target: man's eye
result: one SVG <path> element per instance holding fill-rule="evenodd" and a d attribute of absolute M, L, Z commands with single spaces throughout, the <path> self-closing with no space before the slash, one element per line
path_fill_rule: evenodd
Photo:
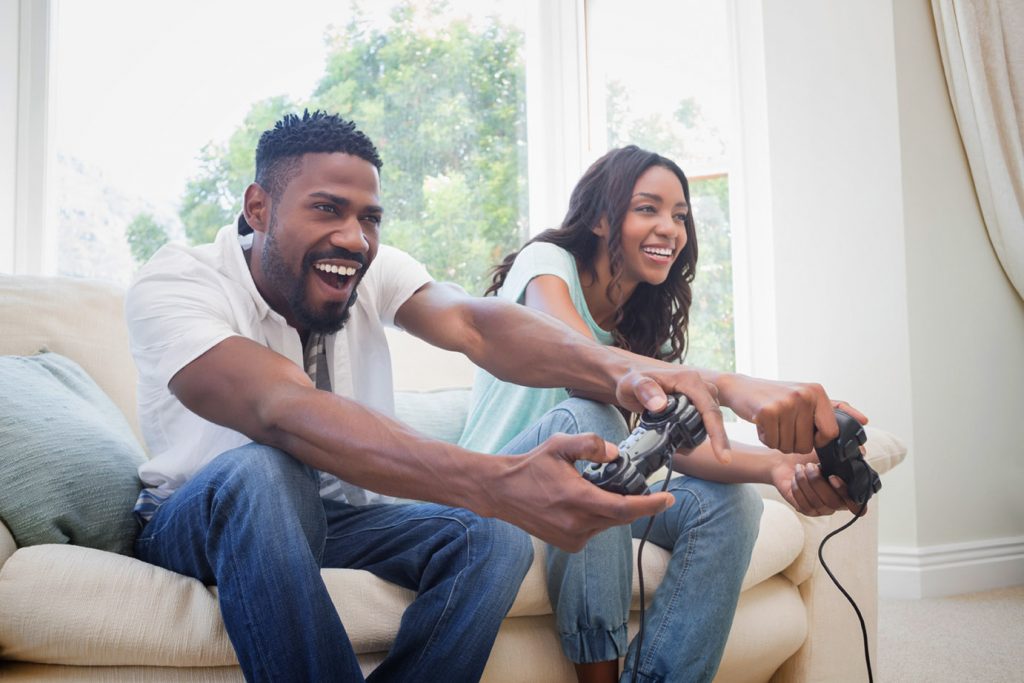
<path fill-rule="evenodd" d="M 336 214 L 337 212 L 336 208 L 330 204 L 318 204 L 314 205 L 314 209 L 319 211 L 328 212 L 326 213 Z"/>
<path fill-rule="evenodd" d="M 363 221 L 367 221 L 374 225 L 380 225 L 382 221 L 382 216 L 375 214 L 367 215 L 363 217 Z"/>

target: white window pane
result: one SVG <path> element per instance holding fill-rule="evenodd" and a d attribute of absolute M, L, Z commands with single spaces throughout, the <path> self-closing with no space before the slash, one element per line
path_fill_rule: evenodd
<path fill-rule="evenodd" d="M 726 3 L 697 0 L 636 0 L 626 3 L 613 0 L 590 0 L 587 5 L 588 43 L 588 69 L 590 73 L 591 152 L 594 159 L 609 149 L 631 143 L 675 160 L 688 176 L 699 247 L 698 271 L 694 281 L 687 363 L 730 371 L 735 367 L 732 285 L 731 229 L 729 218 L 729 158 L 728 133 L 733 119 L 729 29 Z"/>
<path fill-rule="evenodd" d="M 521 21 L 518 8 L 503 10 L 500 3 L 450 2 L 441 11 L 428 3 L 366 3 L 363 9 L 335 0 L 295 0 L 282 12 L 278 3 L 184 1 L 160 4 L 113 0 L 61 3 L 55 33 L 53 116 L 55 159 L 50 197 L 57 210 L 58 270 L 63 274 L 100 277 L 126 282 L 161 232 L 179 241 L 203 242 L 237 214 L 242 191 L 252 178 L 253 153 L 258 134 L 286 111 L 323 107 L 355 120 L 377 143 L 384 161 L 382 181 L 386 214 L 384 238 L 424 258 L 437 277 L 454 279 L 479 290 L 487 266 L 517 244 L 525 229 L 525 105 Z M 135 256 L 125 232 L 134 224 Z"/>

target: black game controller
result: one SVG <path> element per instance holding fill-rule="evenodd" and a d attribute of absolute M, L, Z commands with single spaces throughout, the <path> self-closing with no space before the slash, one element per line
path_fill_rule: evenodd
<path fill-rule="evenodd" d="M 685 395 L 677 394 L 668 396 L 668 402 L 664 410 L 654 413 L 645 410 L 642 414 L 638 425 L 630 435 L 618 445 L 619 454 L 615 461 L 604 463 L 593 463 L 582 473 L 585 479 L 605 490 L 626 495 L 643 495 L 647 489 L 646 479 L 655 471 L 669 462 L 672 454 L 681 448 L 690 451 L 702 442 L 707 435 L 699 413 Z"/>
<path fill-rule="evenodd" d="M 822 474 L 826 476 L 836 475 L 846 483 L 848 493 L 851 499 L 860 504 L 866 503 L 871 496 L 881 488 L 880 477 L 864 460 L 859 447 L 866 442 L 866 434 L 860 423 L 850 415 L 839 409 L 833 409 L 841 432 L 838 437 L 825 446 L 816 449 L 821 466 Z"/>

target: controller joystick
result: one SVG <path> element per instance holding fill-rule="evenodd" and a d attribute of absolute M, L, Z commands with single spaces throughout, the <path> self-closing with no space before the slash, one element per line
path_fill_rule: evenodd
<path fill-rule="evenodd" d="M 841 409 L 833 409 L 840 429 L 839 436 L 828 444 L 816 450 L 821 466 L 822 474 L 826 476 L 836 475 L 846 483 L 848 493 L 851 499 L 860 504 L 866 503 L 871 496 L 882 487 L 878 474 L 865 462 L 859 447 L 866 442 L 866 434 L 859 422 Z"/>
<path fill-rule="evenodd" d="M 593 463 L 582 473 L 585 479 L 608 491 L 625 495 L 641 495 L 647 492 L 646 478 L 658 469 L 668 463 L 673 453 L 682 448 L 688 452 L 700 444 L 707 436 L 699 413 L 684 394 L 669 395 L 666 407 L 658 412 L 643 411 L 637 426 L 629 436 L 619 444 L 619 455 L 614 461 L 606 463 Z"/>

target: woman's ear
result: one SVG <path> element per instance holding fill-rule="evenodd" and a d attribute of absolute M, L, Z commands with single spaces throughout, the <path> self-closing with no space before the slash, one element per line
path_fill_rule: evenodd
<path fill-rule="evenodd" d="M 593 234 L 599 237 L 607 238 L 609 230 L 607 218 L 602 217 L 599 223 L 591 229 Z"/>

